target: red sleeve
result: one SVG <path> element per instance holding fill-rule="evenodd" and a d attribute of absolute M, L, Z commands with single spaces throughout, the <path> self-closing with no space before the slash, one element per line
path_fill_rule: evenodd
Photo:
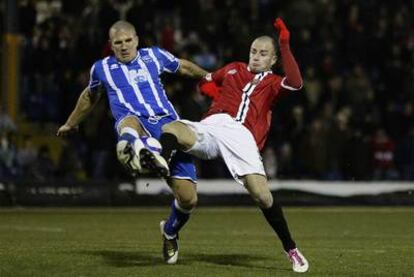
<path fill-rule="evenodd" d="M 212 73 L 212 80 L 219 86 L 221 86 L 227 71 L 232 64 L 229 64 L 219 69 Z"/>
<path fill-rule="evenodd" d="M 283 69 L 285 73 L 285 77 L 282 81 L 282 87 L 283 87 L 290 90 L 298 90 L 302 88 L 303 82 L 301 74 L 297 63 L 293 55 L 290 50 L 289 44 L 281 44 L 280 47 L 282 62 Z"/>

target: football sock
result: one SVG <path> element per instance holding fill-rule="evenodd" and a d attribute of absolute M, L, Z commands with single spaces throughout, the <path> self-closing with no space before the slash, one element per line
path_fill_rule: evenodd
<path fill-rule="evenodd" d="M 267 209 L 261 208 L 262 211 L 267 221 L 271 226 L 278 236 L 282 242 L 284 250 L 287 252 L 292 249 L 296 248 L 296 244 L 291 237 L 287 223 L 284 217 L 283 212 L 280 205 L 274 201 L 272 206 Z"/>
<path fill-rule="evenodd" d="M 187 210 L 180 207 L 176 199 L 172 202 L 171 209 L 171 213 L 165 225 L 164 230 L 165 234 L 168 239 L 172 239 L 175 238 L 180 230 L 185 224 L 188 220 L 192 211 L 193 210 Z"/>
<path fill-rule="evenodd" d="M 119 140 L 123 140 L 122 139 L 126 140 L 130 143 L 132 144 L 135 140 L 136 139 L 139 137 L 138 132 L 134 129 L 129 127 L 125 127 L 121 129 L 120 133 Z"/>
<path fill-rule="evenodd" d="M 163 133 L 160 138 L 160 142 L 162 146 L 162 150 L 161 154 L 167 162 L 169 162 L 173 154 L 173 151 L 177 149 L 178 145 L 177 137 L 174 135 L 170 133 Z"/>

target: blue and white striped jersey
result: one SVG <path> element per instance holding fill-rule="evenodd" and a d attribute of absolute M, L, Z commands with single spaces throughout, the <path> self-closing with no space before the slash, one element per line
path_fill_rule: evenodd
<path fill-rule="evenodd" d="M 96 92 L 99 87 L 104 87 L 107 93 L 112 113 L 116 121 L 128 115 L 135 115 L 141 117 L 158 120 L 160 118 L 167 116 L 172 116 L 175 120 L 179 117 L 168 99 L 160 79 L 160 75 L 164 72 L 175 73 L 179 67 L 179 60 L 166 50 L 156 47 L 138 49 L 138 56 L 130 62 L 125 64 L 120 62 L 113 56 L 109 56 L 94 63 L 91 69 L 89 87 L 92 93 Z"/>

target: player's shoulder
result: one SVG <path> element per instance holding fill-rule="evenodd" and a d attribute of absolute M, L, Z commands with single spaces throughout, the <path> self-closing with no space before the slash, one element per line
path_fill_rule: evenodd
<path fill-rule="evenodd" d="M 138 51 L 139 54 L 144 55 L 148 54 L 150 52 L 158 52 L 160 48 L 156 46 L 150 46 L 152 47 L 147 47 L 139 48 Z"/>
<path fill-rule="evenodd" d="M 239 62 L 235 61 L 237 62 L 232 62 L 225 65 L 221 68 L 224 72 L 224 74 L 228 74 L 232 75 L 243 71 L 246 70 L 247 70 L 247 64 L 242 62 Z"/>
<path fill-rule="evenodd" d="M 110 64 L 111 58 L 111 56 L 108 56 L 97 60 L 93 63 L 91 67 L 91 71 L 98 71 L 103 70 L 103 65 L 106 64 Z"/>
<path fill-rule="evenodd" d="M 163 59 L 165 57 L 172 59 L 175 57 L 173 55 L 164 49 L 157 46 L 153 46 L 149 47 L 141 48 L 138 50 L 139 56 L 140 54 L 141 59 L 146 60 L 156 59 L 157 60 Z"/>
<path fill-rule="evenodd" d="M 247 64 L 243 62 L 237 61 L 233 62 L 232 62 L 226 65 L 226 67 L 231 68 L 243 70 L 247 70 Z"/>
<path fill-rule="evenodd" d="M 156 56 L 156 57 L 162 54 L 166 55 L 165 54 L 169 53 L 168 51 L 158 46 L 149 46 L 151 47 L 146 47 L 138 49 L 139 54 L 148 55 L 150 53 Z"/>

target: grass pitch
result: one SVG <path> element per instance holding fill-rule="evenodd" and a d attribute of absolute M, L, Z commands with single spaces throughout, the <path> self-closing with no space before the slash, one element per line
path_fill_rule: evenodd
<path fill-rule="evenodd" d="M 158 224 L 168 213 L 168 209 L 141 208 L 127 209 L 0 209 L 0 276 L 180 276 L 295 276 L 279 242 L 257 208 L 203 208 L 196 209 L 192 218 L 181 233 L 179 264 L 172 266 L 163 264 L 161 256 L 161 241 Z M 390 207 L 352 208 L 325 207 L 321 208 L 284 208 L 294 237 L 302 251 L 309 258 L 310 270 L 305 276 L 414 276 L 414 208 L 394 208 Z"/>

